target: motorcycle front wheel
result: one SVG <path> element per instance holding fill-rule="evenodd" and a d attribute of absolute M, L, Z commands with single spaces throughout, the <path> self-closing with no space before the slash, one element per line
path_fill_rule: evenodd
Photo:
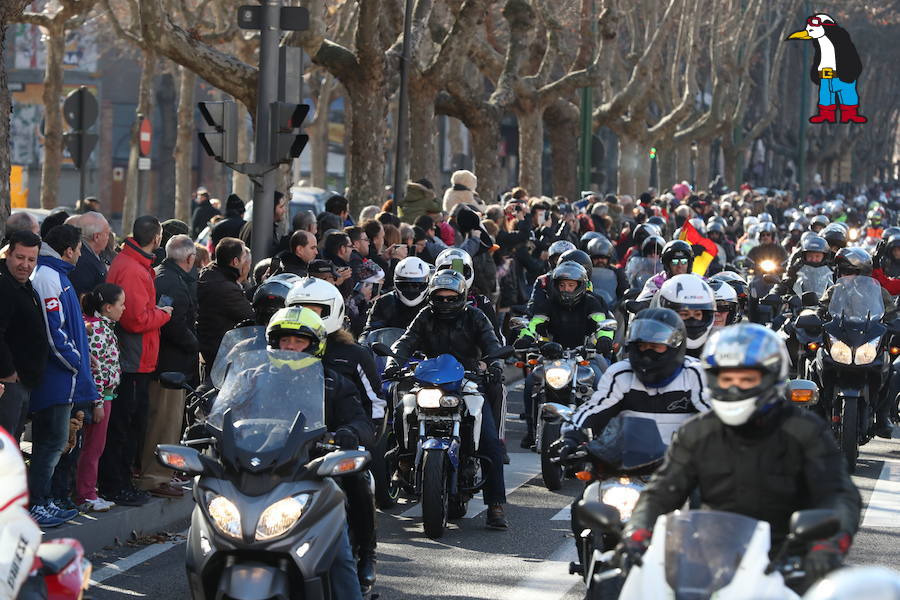
<path fill-rule="evenodd" d="M 440 538 L 443 534 L 446 526 L 448 513 L 448 496 L 446 458 L 444 452 L 434 451 L 426 451 L 422 463 L 422 488 L 421 499 L 423 526 L 425 535 L 432 539 Z"/>
<path fill-rule="evenodd" d="M 854 474 L 856 467 L 856 463 L 858 455 L 858 411 L 859 407 L 858 402 L 855 398 L 843 398 L 840 427 L 840 441 L 841 450 L 844 455 L 847 462 L 849 473 Z"/>
<path fill-rule="evenodd" d="M 393 431 L 388 429 L 373 450 L 372 455 L 373 459 L 370 467 L 375 483 L 375 498 L 378 508 L 384 510 L 395 506 L 400 494 L 400 486 L 394 477 L 397 468 L 396 459 L 396 451 L 388 458 L 387 453 L 397 447 Z"/>
<path fill-rule="evenodd" d="M 551 491 L 559 490 L 562 486 L 563 476 L 563 467 L 558 463 L 551 462 L 552 454 L 550 447 L 555 441 L 559 439 L 561 431 L 561 423 L 542 422 L 540 426 L 542 427 L 540 454 L 541 460 L 541 471 L 543 480 L 547 489 Z"/>

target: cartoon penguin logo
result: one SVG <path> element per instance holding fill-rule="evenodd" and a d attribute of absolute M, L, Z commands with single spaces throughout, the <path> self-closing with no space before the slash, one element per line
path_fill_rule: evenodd
<path fill-rule="evenodd" d="M 837 111 L 840 107 L 840 123 L 867 123 L 867 118 L 859 114 L 859 101 L 857 90 L 857 80 L 862 70 L 862 63 L 848 32 L 837 24 L 831 16 L 820 13 L 808 18 L 806 28 L 790 35 L 786 40 L 812 40 L 815 45 L 815 54 L 810 73 L 813 83 L 819 85 L 818 113 L 809 119 L 809 123 L 837 123 Z"/>

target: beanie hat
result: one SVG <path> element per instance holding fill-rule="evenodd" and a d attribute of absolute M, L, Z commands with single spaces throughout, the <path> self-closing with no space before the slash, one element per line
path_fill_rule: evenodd
<path fill-rule="evenodd" d="M 190 228 L 186 223 L 177 219 L 170 219 L 161 223 L 162 229 L 162 240 L 163 244 L 176 235 L 190 235 Z"/>
<path fill-rule="evenodd" d="M 468 190 L 474 192 L 477 188 L 477 178 L 471 171 L 465 170 L 454 171 L 451 177 L 451 183 L 456 190 Z"/>
<path fill-rule="evenodd" d="M 234 212 L 240 214 L 245 211 L 245 204 L 239 196 L 235 194 L 231 194 L 227 197 L 226 204 L 226 212 Z"/>
<path fill-rule="evenodd" d="M 480 225 L 480 219 L 477 213 L 465 207 L 461 207 L 456 217 L 456 222 L 461 232 L 465 234 L 476 229 L 479 229 Z"/>

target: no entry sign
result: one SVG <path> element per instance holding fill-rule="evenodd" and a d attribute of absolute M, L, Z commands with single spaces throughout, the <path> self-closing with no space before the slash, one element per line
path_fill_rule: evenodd
<path fill-rule="evenodd" d="M 150 155 L 152 146 L 152 125 L 149 118 L 143 118 L 140 123 L 139 138 L 139 151 L 141 156 L 145 157 Z"/>

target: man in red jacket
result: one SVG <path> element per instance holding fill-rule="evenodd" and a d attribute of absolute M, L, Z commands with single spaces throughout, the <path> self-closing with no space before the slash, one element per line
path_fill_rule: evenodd
<path fill-rule="evenodd" d="M 137 218 L 132 228 L 132 237 L 127 238 L 121 251 L 112 262 L 106 280 L 123 288 L 125 295 L 125 310 L 119 322 L 118 335 L 120 350 L 121 382 L 109 419 L 106 449 L 101 459 L 98 483 L 103 496 L 120 505 L 135 506 L 147 503 L 150 495 L 132 485 L 132 466 L 140 455 L 146 430 L 150 382 L 157 365 L 161 327 L 170 320 L 172 306 L 160 307 L 156 305 L 155 274 L 151 267 L 155 250 L 161 242 L 162 230 L 160 222 L 153 216 L 146 215 Z"/>

